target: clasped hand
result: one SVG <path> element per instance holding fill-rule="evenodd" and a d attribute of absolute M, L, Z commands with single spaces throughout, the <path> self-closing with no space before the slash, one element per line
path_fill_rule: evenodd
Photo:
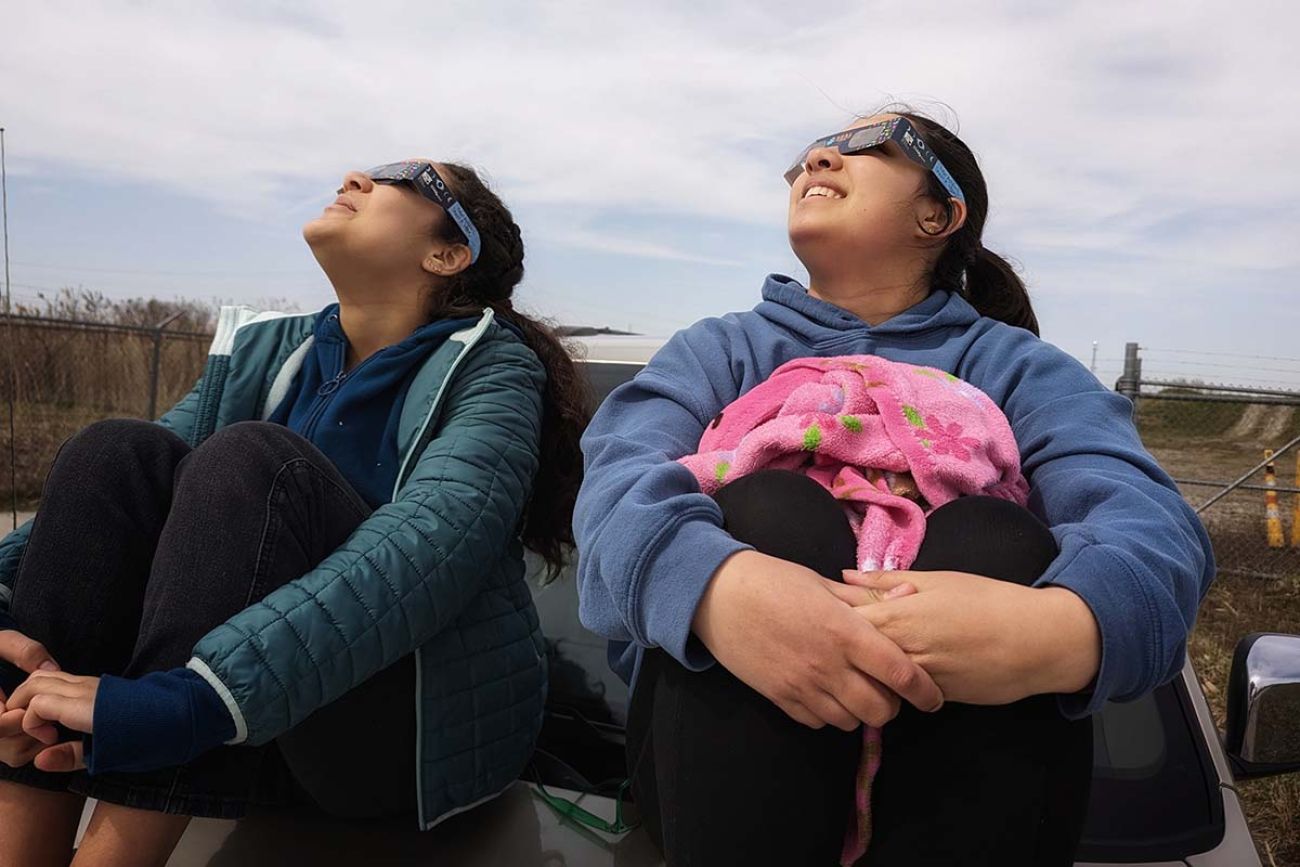
<path fill-rule="evenodd" d="M 864 620 L 853 605 L 886 601 L 885 596 L 905 596 L 912 590 L 904 584 L 883 592 L 833 582 L 800 565 L 748 549 L 732 555 L 717 569 L 697 607 L 692 626 L 694 633 L 728 671 L 781 708 L 790 718 L 817 729 L 829 724 L 850 732 L 864 722 L 879 727 L 897 715 L 901 698 L 926 711 L 939 708 L 944 698 L 935 680 L 888 637 Z"/>
<path fill-rule="evenodd" d="M 1088 605 L 1072 591 L 1060 586 L 1030 587 L 968 573 L 946 571 L 924 572 L 844 572 L 845 581 L 853 588 L 887 595 L 892 588 L 906 586 L 916 592 L 855 608 L 859 615 L 890 640 L 933 677 L 947 699 L 971 704 L 1007 704 L 1037 693 L 1074 693 L 1086 688 L 1098 672 L 1101 652 L 1100 631 Z"/>
<path fill-rule="evenodd" d="M 935 711 L 945 699 L 980 704 L 1005 704 L 1035 693 L 1082 691 L 1096 674 L 1100 659 L 1100 634 L 1090 609 L 1076 594 L 1062 587 L 1032 588 L 975 575 L 953 572 L 844 572 L 845 583 L 833 582 L 802 566 L 751 550 L 730 556 L 716 572 L 698 606 L 692 625 L 696 636 L 730 672 L 783 709 L 792 718 L 816 729 L 829 724 L 848 731 L 863 723 L 879 727 L 897 715 L 902 699 L 925 711 Z"/>
<path fill-rule="evenodd" d="M 8 697 L 0 689 L 0 762 L 15 768 L 33 762 L 38 769 L 51 772 L 68 772 L 84 767 L 83 748 L 80 740 L 60 742 L 55 723 L 89 734 L 93 727 L 94 704 L 100 678 L 75 676 L 62 672 L 41 644 L 13 630 L 0 631 L 0 658 L 15 665 L 31 676 Z"/>

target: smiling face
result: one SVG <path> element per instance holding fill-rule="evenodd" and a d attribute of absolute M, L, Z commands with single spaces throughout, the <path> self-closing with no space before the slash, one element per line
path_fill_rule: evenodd
<path fill-rule="evenodd" d="M 816 147 L 806 155 L 803 172 L 795 179 L 790 191 L 787 229 L 793 250 L 810 271 L 828 260 L 873 262 L 926 244 L 927 236 L 918 233 L 918 224 L 937 208 L 942 214 L 943 204 L 925 195 L 926 170 L 905 156 L 893 141 L 860 154 L 845 157 L 834 148 Z M 859 120 L 852 129 L 893 118 L 892 113 Z"/>
<path fill-rule="evenodd" d="M 438 240 L 447 236 L 450 219 L 440 207 L 422 196 L 406 184 L 376 183 L 361 171 L 347 172 L 334 201 L 327 205 L 321 215 L 304 225 L 303 236 L 326 271 L 345 265 L 350 271 L 371 270 L 378 276 L 395 276 L 407 273 L 414 277 L 435 270 L 430 264 L 430 256 L 455 245 L 451 242 Z"/>

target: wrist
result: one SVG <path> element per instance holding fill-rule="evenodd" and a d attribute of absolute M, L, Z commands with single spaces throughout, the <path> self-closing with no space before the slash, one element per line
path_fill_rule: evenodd
<path fill-rule="evenodd" d="M 1037 683 L 1036 693 L 1052 693 L 1071 694 L 1085 690 L 1092 684 L 1099 670 L 1101 657 L 1101 632 L 1091 609 L 1079 595 L 1064 587 L 1050 586 L 1033 590 L 1041 603 L 1036 622 L 1037 653 L 1031 654 L 1037 663 L 1032 681 Z"/>
<path fill-rule="evenodd" d="M 209 684 L 189 668 L 147 674 L 138 679 L 128 679 L 107 675 L 101 678 L 94 703 L 94 737 L 87 741 L 86 764 L 90 775 L 111 771 L 141 772 L 186 764 L 199 755 L 222 744 L 234 736 L 235 726 L 225 705 Z"/>
<path fill-rule="evenodd" d="M 765 556 L 754 550 L 746 549 L 734 553 L 725 559 L 714 572 L 696 608 L 691 624 L 692 631 L 703 644 L 712 651 L 712 638 L 715 633 L 714 623 L 717 612 L 726 609 L 727 605 L 725 599 L 742 580 L 745 573 L 752 571 L 753 560 Z"/>

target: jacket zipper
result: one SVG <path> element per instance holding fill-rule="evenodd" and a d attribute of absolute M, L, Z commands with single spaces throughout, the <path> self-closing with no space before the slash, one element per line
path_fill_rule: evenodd
<path fill-rule="evenodd" d="M 346 379 L 360 371 L 378 353 L 374 353 L 362 361 L 350 371 L 343 370 L 346 359 L 346 342 L 337 345 L 334 368 L 336 372 L 333 377 L 321 384 L 316 391 L 317 397 L 310 410 L 301 434 L 305 439 L 312 440 L 316 428 L 325 411 Z M 330 318 L 338 318 L 333 313 Z"/>
<path fill-rule="evenodd" d="M 407 474 L 410 462 L 418 450 L 426 432 L 439 408 L 448 383 L 465 357 L 474 349 L 494 317 L 490 308 L 472 329 L 439 386 L 432 403 L 407 452 L 402 458 L 391 498 L 396 500 Z M 418 820 L 421 830 L 429 830 L 435 823 L 429 820 L 426 813 L 423 773 L 424 731 L 422 650 L 418 647 L 414 653 L 416 672 L 415 680 L 416 736 L 416 760 L 415 765 Z"/>

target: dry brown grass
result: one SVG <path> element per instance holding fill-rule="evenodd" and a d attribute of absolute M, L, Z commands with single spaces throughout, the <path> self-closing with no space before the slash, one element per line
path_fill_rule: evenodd
<path fill-rule="evenodd" d="M 1203 514 L 1222 571 L 1201 608 L 1188 648 L 1219 726 L 1224 726 L 1224 699 L 1235 642 L 1247 633 L 1263 631 L 1300 634 L 1300 549 L 1266 547 L 1263 492 L 1238 491 L 1215 504 Z M 1138 402 L 1137 419 L 1143 440 L 1167 471 L 1179 478 L 1231 481 L 1261 460 L 1264 448 L 1278 448 L 1300 431 L 1300 413 L 1289 407 L 1267 407 L 1249 404 L 1144 400 Z M 1300 774 L 1243 782 L 1238 785 L 1263 863 L 1300 867 Z M 1290 453 L 1278 462 L 1279 481 L 1286 485 L 1294 477 L 1296 456 Z M 1183 491 L 1193 503 L 1203 502 L 1216 491 L 1196 485 Z M 1284 526 L 1290 522 L 1293 495 L 1279 497 Z M 1241 572 L 1257 572 L 1271 577 L 1249 577 Z M 1251 481 L 1261 483 L 1264 475 L 1258 472 Z"/>
<path fill-rule="evenodd" d="M 1220 577 L 1215 583 L 1201 608 L 1197 625 L 1191 638 L 1189 651 L 1219 726 L 1224 726 L 1226 689 L 1233 650 L 1237 641 L 1247 633 L 1261 631 L 1300 634 L 1300 575 L 1272 580 L 1231 576 Z M 1238 785 L 1262 861 L 1279 867 L 1300 867 L 1300 773 L 1244 782 Z"/>
<path fill-rule="evenodd" d="M 17 494 L 21 504 L 37 499 L 44 476 L 62 442 L 90 422 L 107 417 L 144 417 L 148 414 L 153 351 L 152 335 L 94 330 L 18 321 L 0 326 L 0 340 L 13 341 L 14 366 L 10 367 L 8 346 L 0 359 L 0 501 L 8 505 L 12 488 L 9 461 L 9 395 L 13 388 Z M 158 378 L 157 413 L 165 412 L 190 389 L 203 367 L 209 338 L 205 336 L 171 336 L 162 340 Z"/>

